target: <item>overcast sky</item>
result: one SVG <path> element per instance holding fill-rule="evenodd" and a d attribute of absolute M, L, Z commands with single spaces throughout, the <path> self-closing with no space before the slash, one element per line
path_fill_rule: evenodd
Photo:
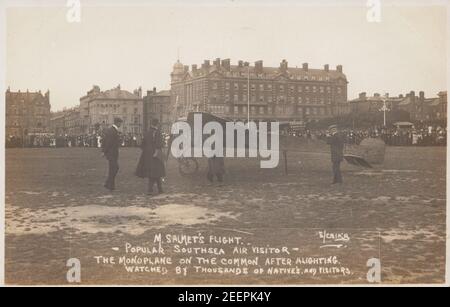
<path fill-rule="evenodd" d="M 129 7 L 82 7 L 81 23 L 68 23 L 66 19 L 67 8 L 8 8 L 7 13 L 7 62 L 6 87 L 11 86 L 11 90 L 50 90 L 52 109 L 56 110 L 77 105 L 80 98 L 95 84 L 106 90 L 121 84 L 122 88 L 132 91 L 140 86 L 146 91 L 155 86 L 159 89 L 170 89 L 170 73 L 179 53 L 180 59 L 184 65 L 201 64 L 204 59 L 230 58 L 233 65 L 240 59 L 252 62 L 263 59 L 265 66 L 278 66 L 281 59 L 286 59 L 290 66 L 300 66 L 304 62 L 308 62 L 311 68 L 320 68 L 329 63 L 332 68 L 341 64 L 349 82 L 349 99 L 355 98 L 359 92 L 400 94 L 415 90 L 424 90 L 427 97 L 435 96 L 438 91 L 445 90 L 447 69 L 446 30 L 446 7 L 382 7 L 381 23 L 369 23 L 366 18 L 367 10 L 366 6 L 354 7 L 247 7 L 204 7 L 192 6 L 175 7 L 161 6 Z"/>

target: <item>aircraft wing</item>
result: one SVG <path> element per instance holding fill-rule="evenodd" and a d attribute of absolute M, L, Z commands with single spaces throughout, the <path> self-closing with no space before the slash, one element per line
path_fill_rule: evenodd
<path fill-rule="evenodd" d="M 371 164 L 366 161 L 366 160 L 359 156 L 353 155 L 344 155 L 344 159 L 350 164 L 357 166 L 368 168 L 372 168 Z"/>

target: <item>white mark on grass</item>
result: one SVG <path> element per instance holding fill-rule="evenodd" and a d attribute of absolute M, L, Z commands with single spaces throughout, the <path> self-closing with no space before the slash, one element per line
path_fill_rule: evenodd
<path fill-rule="evenodd" d="M 232 213 L 219 211 L 203 207 L 192 205 L 168 204 L 153 208 L 133 206 L 123 207 L 116 207 L 97 205 L 91 205 L 52 209 L 32 209 L 26 208 L 14 211 L 15 220 L 6 220 L 6 234 L 45 234 L 57 230 L 69 229 L 78 232 L 83 232 L 92 234 L 101 232 L 110 233 L 118 231 L 124 232 L 133 235 L 139 235 L 152 228 L 161 228 L 176 225 L 189 226 L 216 222 L 223 218 L 237 218 Z M 30 229 L 32 226 L 36 226 L 36 228 Z M 8 213 L 12 209 L 7 209 Z"/>

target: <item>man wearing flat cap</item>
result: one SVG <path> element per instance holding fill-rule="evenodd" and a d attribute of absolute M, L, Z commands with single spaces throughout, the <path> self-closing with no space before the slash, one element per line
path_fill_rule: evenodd
<path fill-rule="evenodd" d="M 331 152 L 331 158 L 333 174 L 333 184 L 342 184 L 342 176 L 340 168 L 340 165 L 343 160 L 344 142 L 343 138 L 339 133 L 337 125 L 331 125 L 328 129 L 327 138 L 327 142 L 330 146 Z"/>
<path fill-rule="evenodd" d="M 104 156 L 108 161 L 108 176 L 106 181 L 104 185 L 105 188 L 111 191 L 115 190 L 115 179 L 119 169 L 118 158 L 119 160 L 119 152 L 120 142 L 119 129 L 123 122 L 122 118 L 114 118 L 114 124 L 109 128 L 105 132 L 102 144 L 102 151 Z"/>

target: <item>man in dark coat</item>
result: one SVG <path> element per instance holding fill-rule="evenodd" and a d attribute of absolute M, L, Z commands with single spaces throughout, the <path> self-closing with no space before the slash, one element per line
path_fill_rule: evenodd
<path fill-rule="evenodd" d="M 331 156 L 333 175 L 333 184 L 342 184 L 342 176 L 340 168 L 340 165 L 343 160 L 344 141 L 341 135 L 339 135 L 337 125 L 333 125 L 328 128 L 329 131 L 327 137 L 327 142 L 330 146 L 331 152 Z"/>
<path fill-rule="evenodd" d="M 143 178 L 148 178 L 148 194 L 153 196 L 153 188 L 156 183 L 159 194 L 163 193 L 162 184 L 162 178 L 166 176 L 164 162 L 164 158 L 162 150 L 164 146 L 164 142 L 162 134 L 159 128 L 159 121 L 153 118 L 150 129 L 145 133 L 143 141 L 141 146 L 142 152 L 136 171 L 136 176 Z"/>
<path fill-rule="evenodd" d="M 224 158 L 222 157 L 218 157 L 214 156 L 214 157 L 208 159 L 208 168 L 207 177 L 208 181 L 212 183 L 214 182 L 214 178 L 217 177 L 218 182 L 221 183 L 223 182 L 223 177 L 225 173 L 225 169 Z"/>
<path fill-rule="evenodd" d="M 108 175 L 107 179 L 104 185 L 105 188 L 111 191 L 115 190 L 115 178 L 119 170 L 119 163 L 118 165 L 120 141 L 119 129 L 123 121 L 119 118 L 115 118 L 113 126 L 107 129 L 104 136 L 102 144 L 102 151 L 104 156 L 108 161 L 109 168 Z"/>

